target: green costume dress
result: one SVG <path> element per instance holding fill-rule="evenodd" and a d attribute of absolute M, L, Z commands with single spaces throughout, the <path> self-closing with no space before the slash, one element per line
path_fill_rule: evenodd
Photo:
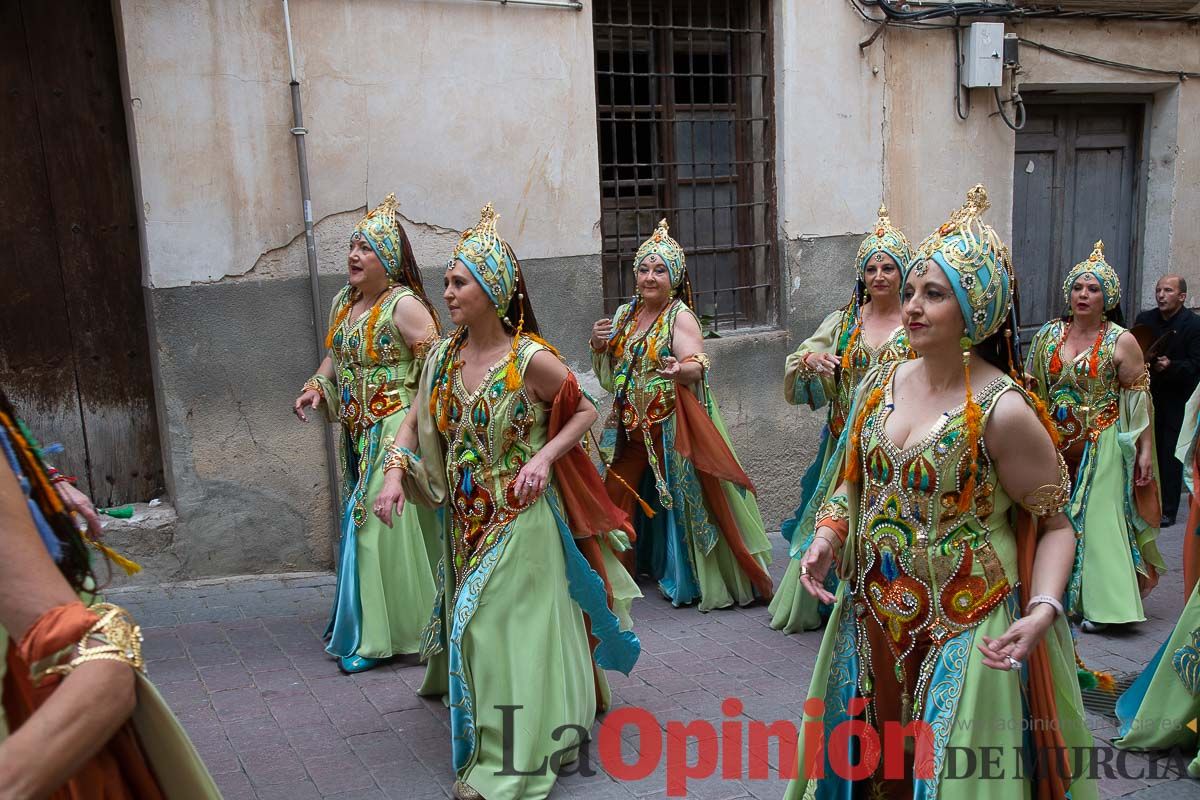
<path fill-rule="evenodd" d="M 786 360 L 784 381 L 785 395 L 788 402 L 795 405 L 807 404 L 812 410 L 828 406 L 827 422 L 822 431 L 817 456 L 802 477 L 800 502 L 792 517 L 782 523 L 782 534 L 791 546 L 793 553 L 784 576 L 770 605 L 771 627 L 787 634 L 820 628 L 831 609 L 803 590 L 799 583 L 800 560 L 810 543 L 810 539 L 796 540 L 795 533 L 805 513 L 815 513 L 815 507 L 809 505 L 818 480 L 841 435 L 857 385 L 866 373 L 880 365 L 910 359 L 911 352 L 904 327 L 897 327 L 878 348 L 872 348 L 864 338 L 857 314 L 848 309 L 840 309 L 828 315 L 811 337 L 803 342 Z M 830 353 L 840 358 L 845 366 L 838 370 L 835 377 L 823 376 L 805 367 L 803 358 L 810 353 Z M 830 575 L 826 588 L 832 592 L 836 589 L 836 577 Z"/>
<path fill-rule="evenodd" d="M 426 633 L 421 656 L 430 660 L 421 694 L 449 697 L 453 760 L 458 779 L 491 800 L 547 797 L 557 777 L 552 767 L 574 761 L 581 735 L 592 726 L 597 710 L 608 707 L 609 687 L 600 667 L 630 671 L 641 648 L 629 627 L 628 606 L 639 591 L 613 553 L 611 540 L 601 547 L 614 610 L 607 604 L 604 582 L 583 557 L 569 526 L 555 472 L 545 493 L 521 505 L 515 493 L 515 480 L 522 466 L 547 443 L 549 406 L 530 396 L 522 380 L 531 358 L 544 347 L 524 336 L 514 354 L 519 386 L 512 389 L 506 377 L 508 359 L 496 363 L 473 392 L 463 385 L 456 363 L 458 337 L 437 343 L 424 367 L 417 399 L 419 455 L 403 478 L 406 498 L 434 507 L 445 506 L 444 542 L 434 614 Z M 515 707 L 505 734 L 504 706 Z M 599 640 L 594 653 L 589 650 L 589 632 Z"/>
<path fill-rule="evenodd" d="M 697 602 L 700 611 L 748 604 L 757 599 L 769 599 L 773 591 L 767 570 L 771 550 L 751 484 L 735 458 L 705 369 L 693 392 L 656 372 L 666 358 L 675 356 L 672 347 L 676 321 L 681 314 L 695 315 L 680 299 L 669 302 L 647 329 L 635 334 L 635 304 L 621 305 L 613 316 L 615 335 L 605 350 L 593 352 L 593 368 L 603 388 L 614 394 L 614 404 L 600 445 L 610 466 L 605 480 L 613 502 L 627 511 L 635 522 L 637 571 L 654 577 L 663 593 L 676 606 Z M 633 490 L 649 505 L 653 517 L 635 502 Z"/>
<path fill-rule="evenodd" d="M 335 371 L 334 382 L 318 375 L 324 410 L 339 423 L 343 506 L 337 587 L 329 627 L 327 652 L 339 657 L 383 658 L 420 652 L 421 636 L 434 601 L 434 571 L 440 548 L 440 528 L 435 512 L 412 504 L 404 508 L 390 529 L 369 510 L 371 501 L 383 486 L 385 454 L 409 410 L 413 388 L 409 381 L 419 373 L 420 363 L 393 322 L 393 310 L 403 298 L 416 296 L 408 288 L 396 285 L 378 307 L 354 320 L 339 312 L 351 301 L 352 287 L 346 286 L 334 300 L 329 324 L 335 325 L 331 350 Z"/>
<path fill-rule="evenodd" d="M 1145 620 L 1137 576 L 1150 574 L 1148 564 L 1163 572 L 1166 568 L 1156 544 L 1159 520 L 1154 510 L 1144 512 L 1147 491 L 1151 496 L 1149 507 L 1157 506 L 1157 482 L 1143 490 L 1135 490 L 1136 443 L 1141 433 L 1152 428 L 1152 406 L 1148 386 L 1122 387 L 1114 358 L 1118 339 L 1126 329 L 1107 322 L 1096 347 L 1082 351 L 1069 363 L 1062 358 L 1062 347 L 1069 323 L 1060 319 L 1047 322 L 1033 339 L 1025 368 L 1031 379 L 1031 389 L 1043 400 L 1060 435 L 1060 449 L 1072 471 L 1072 494 L 1068 512 L 1079 538 L 1065 605 L 1069 613 L 1100 623 L 1125 623 Z"/>
<path fill-rule="evenodd" d="M 1200 778 L 1200 737 L 1195 723 L 1200 714 L 1200 586 L 1192 592 L 1175 628 L 1141 674 L 1117 701 L 1116 710 L 1120 719 L 1119 738 L 1113 741 L 1119 748 L 1133 750 L 1164 750 L 1180 748 L 1193 758 L 1187 772 L 1194 778 Z"/>
<path fill-rule="evenodd" d="M 908 774 L 904 780 L 884 780 L 879 769 L 862 786 L 840 776 L 826 749 L 823 777 L 804 775 L 790 783 L 785 798 L 916 797 L 980 800 L 1030 796 L 1030 783 L 1017 779 L 1021 754 L 1028 754 L 1028 733 L 1038 721 L 1030 718 L 1026 697 L 1029 666 L 1019 673 L 986 667 L 977 646 L 981 636 L 998 637 L 1020 613 L 1017 595 L 1018 551 L 1014 525 L 1017 509 L 1002 487 L 981 438 L 979 456 L 980 477 L 967 512 L 957 510 L 969 440 L 963 405 L 946 413 L 926 436 L 902 451 L 883 429 L 892 410 L 893 365 L 867 376 L 860 386 L 850 420 L 865 410 L 859 455 L 860 480 L 848 482 L 848 495 L 833 495 L 847 457 L 847 437 L 842 437 L 816 492 L 844 508 L 850 525 L 841 560 L 837 598 L 814 668 L 808 697 L 823 700 L 823 714 L 804 717 L 804 726 L 820 726 L 827 743 L 838 725 L 861 716 L 852 711 L 865 697 L 865 721 L 879 732 L 890 722 L 924 721 L 933 735 L 931 777 Z M 1070 630 L 1060 617 L 1043 639 L 1054 678 L 1058 718 L 1051 721 L 1068 747 L 1090 747 L 1091 735 L 1085 724 Z M 978 771 L 966 777 L 952 777 L 951 754 L 983 747 L 1000 748 L 1007 780 L 982 780 Z M 1023 392 L 1008 376 L 1000 376 L 975 393 L 985 428 L 998 399 L 1007 391 Z M 1070 786 L 1072 800 L 1096 798 L 1095 784 L 1080 779 Z M 879 386 L 883 400 L 872 406 L 866 399 Z M 805 769 L 805 742 L 801 739 L 798 764 Z M 809 535 L 814 521 L 808 516 L 799 531 Z M 899 744 L 884 737 L 885 749 Z"/>

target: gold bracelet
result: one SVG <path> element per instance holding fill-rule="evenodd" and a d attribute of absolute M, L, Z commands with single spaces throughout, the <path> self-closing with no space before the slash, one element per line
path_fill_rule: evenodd
<path fill-rule="evenodd" d="M 823 503 L 817 510 L 815 519 L 818 521 L 825 520 L 844 521 L 849 522 L 849 516 L 848 507 L 832 499 Z"/>
<path fill-rule="evenodd" d="M 711 367 L 711 360 L 708 355 L 702 352 L 697 352 L 687 357 L 683 362 L 692 361 L 699 364 L 702 368 L 702 372 L 708 372 Z"/>
<path fill-rule="evenodd" d="M 800 365 L 795 378 L 806 382 L 821 378 L 822 374 L 817 370 L 808 364 L 808 356 L 816 354 L 812 352 L 803 354 L 800 359 Z"/>
<path fill-rule="evenodd" d="M 321 383 L 319 382 L 318 375 L 314 375 L 305 382 L 302 387 L 301 394 L 311 390 L 323 395 L 323 391 Z"/>
<path fill-rule="evenodd" d="M 66 664 L 51 667 L 45 670 L 38 678 L 48 675 L 68 675 L 81 664 L 94 661 L 115 661 L 127 664 L 139 672 L 144 672 L 144 662 L 142 654 L 143 637 L 140 629 L 125 609 L 110 603 L 96 603 L 89 607 L 90 611 L 100 615 L 100 619 L 90 627 L 76 645 L 77 656 Z M 91 644 L 92 639 L 101 639 L 103 644 Z"/>
<path fill-rule="evenodd" d="M 388 448 L 383 466 L 385 474 L 389 471 L 394 469 L 398 469 L 406 472 L 410 470 L 413 462 L 420 459 L 414 453 L 406 448 L 397 445 L 393 445 Z"/>

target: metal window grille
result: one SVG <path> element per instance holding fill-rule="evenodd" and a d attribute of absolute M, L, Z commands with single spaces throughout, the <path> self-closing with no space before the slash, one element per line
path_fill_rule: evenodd
<path fill-rule="evenodd" d="M 684 246 L 698 311 L 708 328 L 721 331 L 774 322 L 777 275 L 774 239 L 774 141 L 769 0 L 597 0 L 593 4 L 596 67 L 605 304 L 610 313 L 634 291 L 632 255 L 662 217 L 668 220 L 673 236 Z"/>

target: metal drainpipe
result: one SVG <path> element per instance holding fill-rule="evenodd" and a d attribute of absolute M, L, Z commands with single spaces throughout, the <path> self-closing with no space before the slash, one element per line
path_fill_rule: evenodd
<path fill-rule="evenodd" d="M 552 8 L 559 8 L 568 10 L 581 11 L 583 8 L 583 3 L 578 0 L 566 0 L 562 2 L 558 2 L 554 0 L 482 0 L 486 2 L 498 3 L 502 5 L 517 5 L 534 6 Z"/>
<path fill-rule="evenodd" d="M 282 0 L 289 61 L 291 98 L 293 113 L 293 126 L 291 130 L 296 144 L 299 178 L 302 198 L 307 260 L 310 283 L 310 293 L 313 327 L 318 363 L 322 360 L 326 348 L 320 322 L 324 315 L 320 296 L 318 267 L 305 139 L 308 130 L 304 128 L 299 84 L 296 74 L 288 0 Z M 337 453 L 331 425 L 322 424 L 325 445 L 329 490 L 335 530 L 340 532 L 340 494 L 337 467 Z"/>

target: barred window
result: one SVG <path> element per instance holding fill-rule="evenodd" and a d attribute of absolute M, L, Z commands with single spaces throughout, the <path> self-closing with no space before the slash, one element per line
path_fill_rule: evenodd
<path fill-rule="evenodd" d="M 774 322 L 777 273 L 774 239 L 774 150 L 770 10 L 767 0 L 596 0 L 593 5 L 596 66 L 605 306 L 610 313 L 634 291 L 632 255 L 662 217 L 668 219 L 672 234 L 685 248 L 697 306 L 707 329 L 722 331 Z"/>

